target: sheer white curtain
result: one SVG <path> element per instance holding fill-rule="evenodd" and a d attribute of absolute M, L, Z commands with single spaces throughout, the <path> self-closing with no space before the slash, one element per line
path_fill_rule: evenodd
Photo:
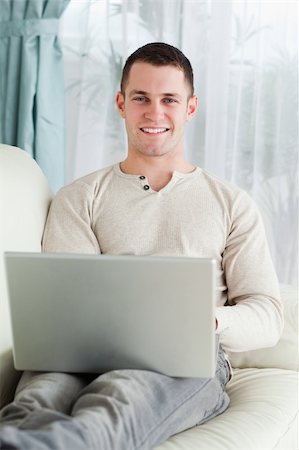
<path fill-rule="evenodd" d="M 68 181 L 123 159 L 126 154 L 126 142 L 123 124 L 114 105 L 115 94 L 119 87 L 121 70 L 127 56 L 138 47 L 151 41 L 163 41 L 179 47 L 189 58 L 194 68 L 196 93 L 199 97 L 200 110 L 196 117 L 188 126 L 186 141 L 186 155 L 190 161 L 243 188 L 254 198 L 262 212 L 273 259 L 281 282 L 297 283 L 297 239 L 298 208 L 297 173 L 298 151 L 298 39 L 297 31 L 298 1 L 202 0 L 72 0 L 62 19 L 60 32 L 64 53 L 65 68 L 67 157 L 66 176 Z"/>

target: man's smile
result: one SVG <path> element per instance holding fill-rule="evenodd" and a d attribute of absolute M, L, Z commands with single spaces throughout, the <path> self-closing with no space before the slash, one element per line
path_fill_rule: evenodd
<path fill-rule="evenodd" d="M 170 128 L 160 127 L 155 128 L 149 127 L 143 127 L 139 129 L 146 134 L 161 134 L 167 132 L 169 129 Z"/>

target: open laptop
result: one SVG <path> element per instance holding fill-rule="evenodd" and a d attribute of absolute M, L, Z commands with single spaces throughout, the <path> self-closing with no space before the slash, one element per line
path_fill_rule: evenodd
<path fill-rule="evenodd" d="M 145 369 L 177 377 L 213 377 L 215 372 L 215 260 L 209 259 L 178 257 L 87 255 L 7 252 L 5 258 L 13 338 L 14 368 L 22 370 L 100 373 L 115 369 Z"/>

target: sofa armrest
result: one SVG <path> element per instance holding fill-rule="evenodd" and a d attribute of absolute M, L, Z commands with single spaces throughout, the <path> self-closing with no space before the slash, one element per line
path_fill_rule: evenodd
<path fill-rule="evenodd" d="M 0 388 L 0 409 L 5 405 L 13 400 L 16 387 L 22 373 L 22 372 L 14 369 L 13 361 L 12 350 L 7 350 L 0 353 L 0 381 L 1 379 Z"/>
<path fill-rule="evenodd" d="M 260 368 L 278 368 L 298 371 L 299 365 L 298 340 L 298 291 L 296 287 L 289 285 L 281 284 L 280 287 L 282 300 L 284 307 L 284 328 L 280 340 L 274 347 L 244 352 L 230 352 L 228 353 L 232 366 L 236 368 L 247 368 L 251 367 Z"/>
<path fill-rule="evenodd" d="M 5 276 L 3 255 L 5 251 L 19 251 L 40 252 L 43 232 L 49 206 L 52 198 L 52 194 L 47 180 L 36 162 L 23 150 L 16 147 L 0 144 L 0 217 L 6 220 L 0 221 L 1 228 L 0 233 L 0 407 L 12 399 L 20 373 L 14 370 L 12 352 L 12 336 L 7 295 L 6 276 Z"/>

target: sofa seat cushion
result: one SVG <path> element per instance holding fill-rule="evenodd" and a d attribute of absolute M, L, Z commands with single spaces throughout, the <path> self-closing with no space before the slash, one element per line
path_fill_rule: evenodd
<path fill-rule="evenodd" d="M 162 445 L 158 446 L 155 450 L 221 450 L 265 450 L 283 448 L 280 444 L 292 428 L 296 427 L 298 407 L 298 375 L 295 371 L 280 369 L 254 369 L 235 369 L 233 379 L 227 384 L 227 391 L 231 399 L 229 407 L 224 413 L 204 424 L 175 435 Z"/>

